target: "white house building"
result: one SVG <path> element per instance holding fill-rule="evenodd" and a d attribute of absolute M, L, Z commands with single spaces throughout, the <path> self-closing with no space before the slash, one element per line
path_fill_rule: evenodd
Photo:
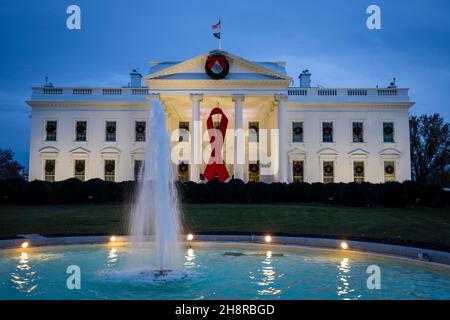
<path fill-rule="evenodd" d="M 408 96 L 408 89 L 395 87 L 395 83 L 386 88 L 319 88 L 310 86 L 311 74 L 306 70 L 299 75 L 300 87 L 291 87 L 292 79 L 286 73 L 285 62 L 260 62 L 250 61 L 224 51 L 214 51 L 180 62 L 150 62 L 150 72 L 143 77 L 133 69 L 130 82 L 127 87 L 63 87 L 48 85 L 32 88 L 32 98 L 26 103 L 32 108 L 29 180 L 59 181 L 74 177 L 84 180 L 99 178 L 111 181 L 133 180 L 144 159 L 146 144 L 146 120 L 150 99 L 159 99 L 167 114 L 167 126 L 170 131 L 181 128 L 180 139 L 197 141 L 203 147 L 210 145 L 199 130 L 207 131 L 206 121 L 212 109 L 219 106 L 228 119 L 228 129 L 252 129 L 249 136 L 236 139 L 236 148 L 244 148 L 245 165 L 227 163 L 226 167 L 231 177 L 248 181 L 363 182 L 405 181 L 410 178 L 409 108 L 413 105 Z M 259 143 L 263 129 L 278 129 L 277 148 L 268 152 L 276 153 L 279 165 L 274 175 L 261 175 L 261 162 L 250 159 L 248 143 Z M 206 163 L 190 164 L 188 160 L 174 165 L 180 180 L 200 181 Z M 189 157 L 202 151 L 192 145 Z M 200 121 L 201 127 L 195 126 L 193 121 Z M 269 137 L 268 141 L 271 146 L 275 141 Z"/>

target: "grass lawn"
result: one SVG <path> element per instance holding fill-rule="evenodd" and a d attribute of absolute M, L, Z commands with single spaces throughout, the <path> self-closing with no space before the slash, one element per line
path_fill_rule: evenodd
<path fill-rule="evenodd" d="M 240 204 L 186 204 L 184 208 L 184 227 L 187 232 L 244 232 L 265 233 L 263 232 L 290 234 L 316 235 L 349 238 L 364 238 L 377 240 L 386 239 L 402 242 L 413 242 L 433 244 L 450 248 L 450 208 L 352 208 L 298 205 L 290 204 L 252 205 Z M 43 206 L 0 206 L 0 237 L 9 237 L 27 233 L 36 233 L 45 235 L 60 234 L 125 234 L 129 206 L 111 204 L 106 205 Z"/>

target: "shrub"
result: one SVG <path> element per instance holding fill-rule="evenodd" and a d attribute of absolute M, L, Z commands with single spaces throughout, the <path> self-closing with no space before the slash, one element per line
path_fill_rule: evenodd
<path fill-rule="evenodd" d="M 323 203 L 332 204 L 340 204 L 341 202 L 341 198 L 342 184 L 338 183 L 328 183 L 323 185 L 322 190 L 322 201 Z"/>
<path fill-rule="evenodd" d="M 352 182 L 354 183 L 349 183 L 344 185 L 342 189 L 342 204 L 345 206 L 362 206 L 366 204 L 363 194 L 363 188 L 362 184 Z"/>
<path fill-rule="evenodd" d="M 380 186 L 379 184 L 374 184 L 367 182 L 361 183 L 363 201 L 365 205 L 370 206 L 374 206 L 377 202 L 377 196 L 378 190 Z"/>
<path fill-rule="evenodd" d="M 29 183 L 22 179 L 11 179 L 9 180 L 0 180 L 0 204 L 4 204 L 19 203 L 23 202 L 23 191 L 24 187 Z"/>
<path fill-rule="evenodd" d="M 84 184 L 79 179 L 71 178 L 60 182 L 52 183 L 51 185 L 52 189 L 53 199 L 57 202 L 65 204 L 68 204 L 84 202 L 86 199 Z"/>
<path fill-rule="evenodd" d="M 402 184 L 398 182 L 388 182 L 381 185 L 378 191 L 378 203 L 384 206 L 391 207 L 400 207 L 406 205 L 406 199 L 404 191 L 404 188 Z"/>
<path fill-rule="evenodd" d="M 324 184 L 319 182 L 315 183 L 312 183 L 311 188 L 311 201 L 314 202 L 318 203 L 322 202 L 322 191 Z"/>
<path fill-rule="evenodd" d="M 227 183 L 228 185 L 228 190 L 231 201 L 229 202 L 243 202 L 244 200 L 244 194 L 245 182 L 239 179 L 232 179 Z"/>
<path fill-rule="evenodd" d="M 289 200 L 289 201 L 296 202 L 300 202 L 305 203 L 312 202 L 312 188 L 311 184 L 302 182 L 303 183 L 292 183 L 287 186 L 287 192 Z"/>
<path fill-rule="evenodd" d="M 85 182 L 84 185 L 86 198 L 84 199 L 88 202 L 97 203 L 102 203 L 107 201 L 108 199 L 108 188 L 107 184 L 104 180 L 96 178 L 97 179 L 92 179 Z"/>
<path fill-rule="evenodd" d="M 30 182 L 24 186 L 23 193 L 22 203 L 29 205 L 38 205 L 49 204 L 51 201 L 51 190 L 49 185 L 47 182 L 35 180 L 35 181 Z"/>
<path fill-rule="evenodd" d="M 247 203 L 262 203 L 267 201 L 267 192 L 268 188 L 266 183 L 258 182 L 248 182 L 245 186 L 243 191 L 244 193 L 244 201 Z"/>
<path fill-rule="evenodd" d="M 407 205 L 409 205 L 414 206 L 421 203 L 421 199 L 423 190 L 423 186 L 421 183 L 410 181 L 405 181 L 403 184 L 405 193 L 406 199 L 405 198 Z"/>
<path fill-rule="evenodd" d="M 187 200 L 188 202 L 193 203 L 203 203 L 207 202 L 207 195 L 208 191 L 206 187 L 206 184 L 202 183 L 197 183 L 190 181 L 184 183 L 186 188 Z"/>
<path fill-rule="evenodd" d="M 110 182 L 106 182 L 107 186 L 107 197 L 108 201 L 113 202 L 122 202 L 123 200 L 124 191 L 122 183 Z"/>
<path fill-rule="evenodd" d="M 441 205 L 440 199 L 441 189 L 439 185 L 433 184 L 427 184 L 429 185 L 425 185 L 422 191 L 419 203 L 420 205 L 437 207 Z"/>
<path fill-rule="evenodd" d="M 271 202 L 284 202 L 288 201 L 287 189 L 286 184 L 277 182 L 272 182 L 274 183 L 270 183 L 267 187 L 267 192 L 268 200 Z"/>

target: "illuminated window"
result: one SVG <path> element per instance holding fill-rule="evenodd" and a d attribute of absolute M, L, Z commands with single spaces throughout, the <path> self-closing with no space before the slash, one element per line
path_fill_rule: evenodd
<path fill-rule="evenodd" d="M 248 126 L 249 128 L 249 142 L 258 142 L 259 140 L 259 122 L 249 122 Z"/>
<path fill-rule="evenodd" d="M 189 181 L 189 165 L 183 162 L 182 162 L 178 164 L 178 180 L 182 182 L 186 182 Z"/>
<path fill-rule="evenodd" d="M 293 161 L 292 163 L 293 181 L 294 182 L 303 182 L 304 180 L 304 162 L 302 161 Z"/>
<path fill-rule="evenodd" d="M 87 122 L 85 121 L 77 121 L 76 124 L 75 131 L 76 141 L 86 141 L 87 139 Z"/>
<path fill-rule="evenodd" d="M 333 161 L 324 161 L 323 164 L 323 182 L 326 183 L 333 183 L 334 181 L 334 165 Z"/>
<path fill-rule="evenodd" d="M 82 181 L 85 181 L 85 160 L 75 160 L 74 173 L 74 177 Z"/>
<path fill-rule="evenodd" d="M 248 167 L 249 173 L 249 181 L 252 182 L 259 182 L 260 180 L 260 170 L 259 161 L 255 162 L 257 163 L 249 163 Z"/>
<path fill-rule="evenodd" d="M 393 161 L 385 161 L 384 164 L 384 172 L 385 182 L 389 182 L 396 181 L 395 176 L 395 162 Z"/>
<path fill-rule="evenodd" d="M 393 143 L 394 141 L 394 123 L 392 122 L 384 122 L 383 125 L 383 139 L 384 143 Z"/>
<path fill-rule="evenodd" d="M 353 164 L 354 182 L 360 183 L 364 182 L 365 169 L 363 161 L 355 161 Z"/>
<path fill-rule="evenodd" d="M 57 121 L 47 121 L 46 124 L 46 141 L 56 141 L 57 137 Z"/>
<path fill-rule="evenodd" d="M 180 121 L 182 122 L 179 122 L 179 142 L 189 142 L 189 122 L 184 121 Z"/>
<path fill-rule="evenodd" d="M 138 142 L 143 142 L 145 141 L 146 133 L 146 122 L 144 121 L 136 121 L 135 126 L 135 141 Z"/>
<path fill-rule="evenodd" d="M 292 142 L 295 143 L 302 143 L 303 141 L 303 122 L 293 122 L 292 125 Z"/>
<path fill-rule="evenodd" d="M 55 180 L 55 165 L 56 161 L 54 160 L 45 160 L 44 171 L 44 180 L 48 182 L 54 182 Z"/>
<path fill-rule="evenodd" d="M 363 122 L 353 122 L 352 130 L 353 136 L 353 142 L 356 143 L 360 143 L 364 142 L 364 131 Z"/>
<path fill-rule="evenodd" d="M 105 179 L 103 180 L 113 182 L 115 181 L 115 160 L 105 160 L 104 167 L 104 175 Z"/>

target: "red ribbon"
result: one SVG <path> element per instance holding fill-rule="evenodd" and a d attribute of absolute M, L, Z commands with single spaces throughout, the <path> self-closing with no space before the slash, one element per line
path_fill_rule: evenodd
<path fill-rule="evenodd" d="M 226 57 L 222 55 L 209 55 L 207 59 L 208 62 L 207 67 L 211 70 L 216 62 L 218 62 L 220 66 L 224 69 L 226 68 Z"/>
<path fill-rule="evenodd" d="M 207 180 L 211 180 L 217 178 L 221 182 L 225 182 L 229 177 L 229 175 L 224 162 L 221 155 L 221 149 L 222 149 L 228 123 L 228 119 L 220 108 L 216 107 L 211 112 L 207 120 L 207 127 L 210 138 L 210 143 L 212 147 L 211 156 L 207 165 L 204 172 L 204 175 Z M 220 131 L 221 135 L 221 140 L 216 141 L 216 129 L 214 127 L 212 116 L 217 114 L 221 114 L 221 118 L 218 130 Z"/>

